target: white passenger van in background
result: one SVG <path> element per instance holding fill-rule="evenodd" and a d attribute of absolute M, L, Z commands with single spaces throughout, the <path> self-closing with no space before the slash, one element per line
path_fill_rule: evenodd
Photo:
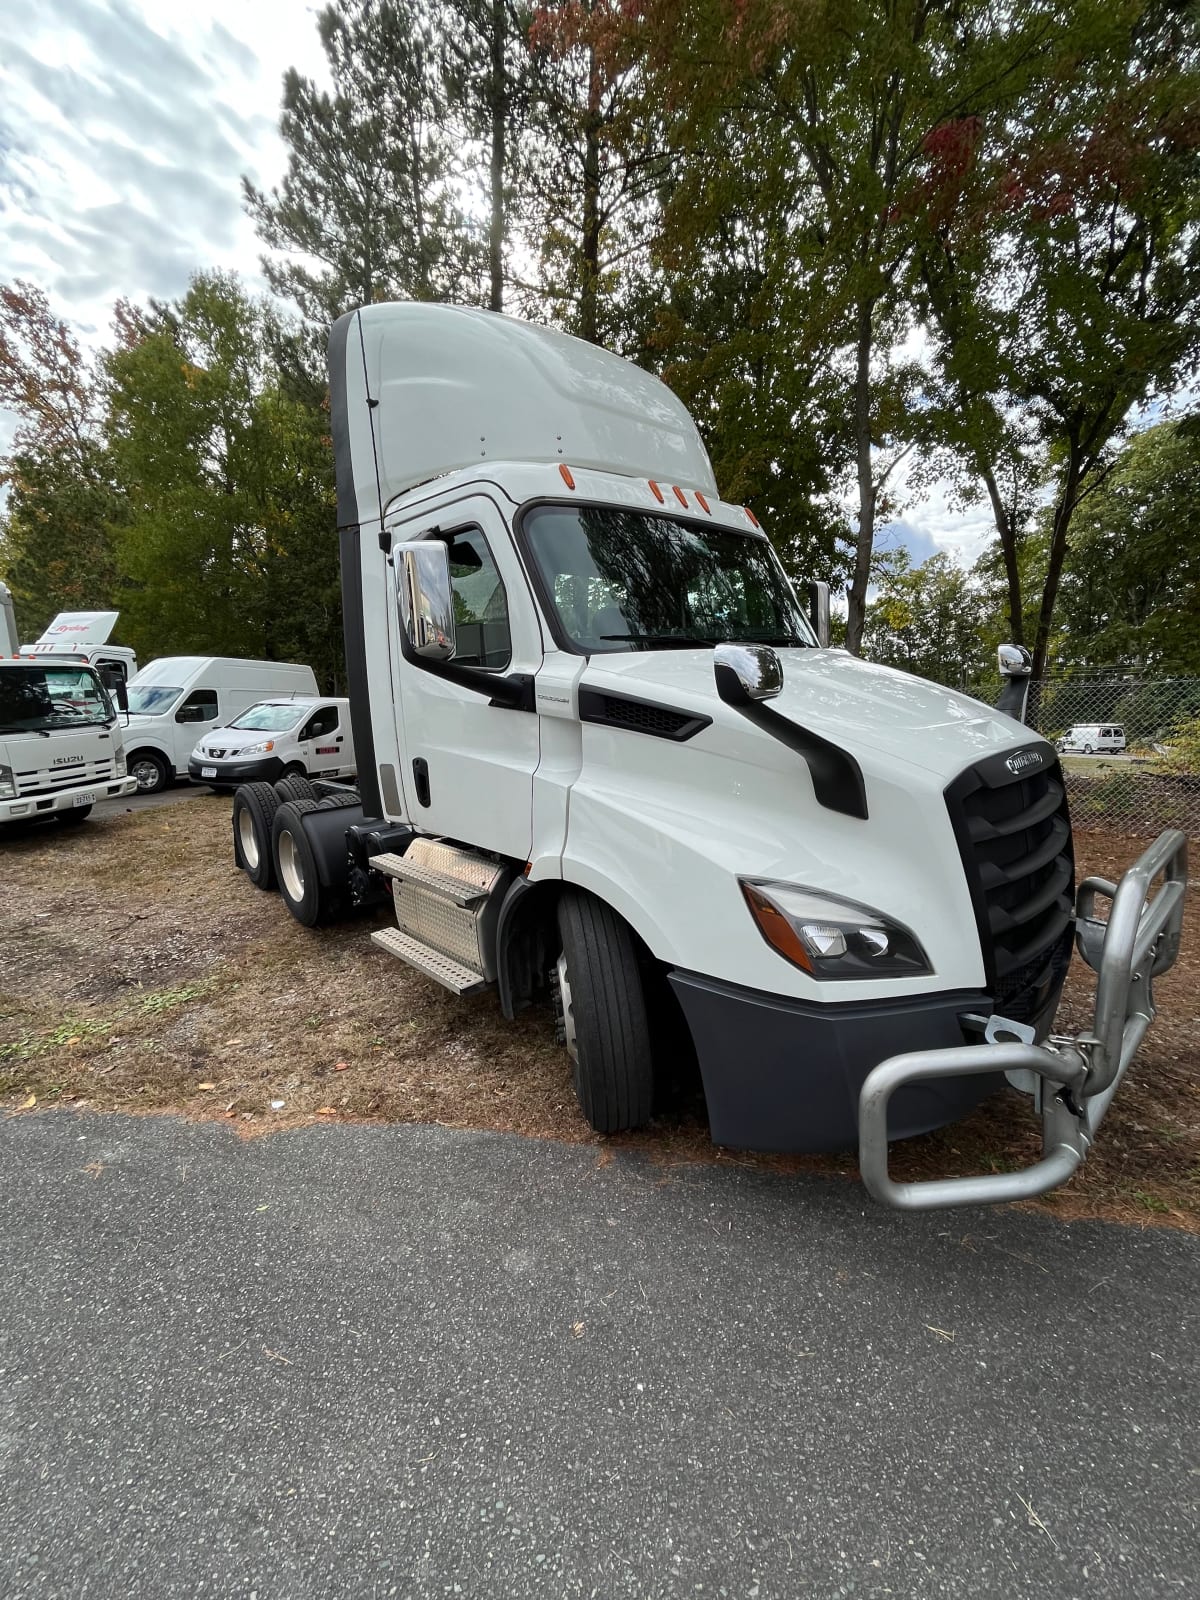
<path fill-rule="evenodd" d="M 220 788 L 258 781 L 272 783 L 288 775 L 334 779 L 354 778 L 356 769 L 348 699 L 296 695 L 263 700 L 204 737 L 195 747 L 187 767 L 192 780 Z"/>
<path fill-rule="evenodd" d="M 128 684 L 129 719 L 125 734 L 129 774 L 136 778 L 139 793 L 152 793 L 167 787 L 176 777 L 187 777 L 189 760 L 199 738 L 265 698 L 293 694 L 317 697 L 318 688 L 312 668 L 298 664 L 195 656 L 161 657 L 139 672 Z"/>
<path fill-rule="evenodd" d="M 1126 750 L 1126 739 L 1123 726 L 1118 724 L 1073 725 L 1056 743 L 1060 752 L 1088 754 L 1118 752 Z"/>

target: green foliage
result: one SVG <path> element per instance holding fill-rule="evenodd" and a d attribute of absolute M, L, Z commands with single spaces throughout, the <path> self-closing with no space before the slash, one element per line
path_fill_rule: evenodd
<path fill-rule="evenodd" d="M 1200 778 L 1200 715 L 1175 722 L 1166 732 L 1167 753 L 1159 759 L 1159 770 L 1178 776 Z"/>
<path fill-rule="evenodd" d="M 984 642 L 985 610 L 982 598 L 968 574 L 941 552 L 914 569 L 904 548 L 877 559 L 875 573 L 878 596 L 869 604 L 863 641 L 864 653 L 871 659 L 951 687 L 970 690 L 979 684 L 994 689 Z"/>

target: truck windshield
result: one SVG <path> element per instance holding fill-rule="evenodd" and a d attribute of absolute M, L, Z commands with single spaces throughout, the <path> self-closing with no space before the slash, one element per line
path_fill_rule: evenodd
<path fill-rule="evenodd" d="M 157 715 L 169 711 L 182 692 L 182 688 L 155 684 L 139 686 L 130 686 L 128 693 L 128 708 L 130 713 Z"/>
<path fill-rule="evenodd" d="M 250 707 L 231 722 L 229 726 L 236 729 L 277 732 L 287 731 L 300 722 L 309 709 L 308 705 L 300 706 L 290 704 L 261 704 Z"/>
<path fill-rule="evenodd" d="M 602 507 L 532 506 L 521 525 L 546 598 L 553 606 L 563 633 L 576 648 L 587 653 L 702 647 L 728 641 L 760 642 L 779 646 L 811 646 L 817 643 L 768 540 L 717 526 L 700 526 L 668 516 Z"/>
<path fill-rule="evenodd" d="M 74 727 L 105 725 L 116 719 L 106 693 L 95 674 L 86 668 L 0 667 L 0 734 L 31 732 L 44 733 Z"/>

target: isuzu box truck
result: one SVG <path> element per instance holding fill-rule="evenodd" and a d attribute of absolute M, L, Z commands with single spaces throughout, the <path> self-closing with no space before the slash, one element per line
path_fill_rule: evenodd
<path fill-rule="evenodd" d="M 396 924 L 370 935 L 387 952 L 461 995 L 493 986 L 505 1015 L 544 997 L 553 1003 L 583 1114 L 603 1133 L 634 1127 L 652 1116 L 659 1077 L 683 1051 L 696 1053 L 715 1141 L 755 1149 L 815 1150 L 858 1143 L 865 1182 L 880 1200 L 909 1208 L 1018 1197 L 1059 1183 L 1081 1158 L 1153 1011 L 1149 984 L 1176 954 L 1186 870 L 1183 836 L 1166 833 L 1117 885 L 1090 880 L 1076 893 L 1070 822 L 1056 752 L 1020 722 L 954 692 L 829 648 L 827 591 L 812 584 L 802 605 L 754 514 L 721 499 L 698 431 L 681 403 L 655 378 L 589 343 L 482 311 L 399 303 L 367 306 L 333 325 L 330 364 L 347 667 L 359 780 L 356 790 L 243 787 L 234 798 L 235 852 L 258 884 L 275 884 L 298 919 L 311 924 L 390 896 Z M 1029 1172 L 904 1187 L 887 1176 L 887 1141 L 959 1117 L 1007 1076 L 1038 1099 L 1047 1153 Z M 1052 1030 L 1075 939 L 1101 975 L 1094 1026 L 1069 1041 Z"/>

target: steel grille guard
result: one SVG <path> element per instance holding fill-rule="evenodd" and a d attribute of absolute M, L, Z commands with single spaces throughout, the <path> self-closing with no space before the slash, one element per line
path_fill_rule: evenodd
<path fill-rule="evenodd" d="M 1052 1036 L 1042 1046 L 1018 1037 L 1031 1031 L 997 1017 L 989 1019 L 984 1044 L 906 1053 L 881 1062 L 866 1078 L 859 1097 L 859 1163 L 864 1184 L 876 1200 L 899 1210 L 918 1211 L 1017 1201 L 1043 1194 L 1067 1180 L 1084 1160 L 1125 1073 L 1154 1018 L 1152 980 L 1172 967 L 1178 955 L 1187 878 L 1187 839 L 1179 829 L 1164 831 L 1115 884 L 1094 876 L 1079 885 L 1075 911 L 1077 949 L 1099 976 L 1091 1029 L 1074 1037 Z M 1017 1088 L 1032 1095 L 1043 1122 L 1043 1157 L 1018 1172 L 902 1183 L 891 1180 L 888 1169 L 887 1111 L 891 1096 L 901 1086 L 918 1080 L 1006 1072 Z M 1099 897 L 1112 901 L 1107 923 L 1096 918 Z"/>

